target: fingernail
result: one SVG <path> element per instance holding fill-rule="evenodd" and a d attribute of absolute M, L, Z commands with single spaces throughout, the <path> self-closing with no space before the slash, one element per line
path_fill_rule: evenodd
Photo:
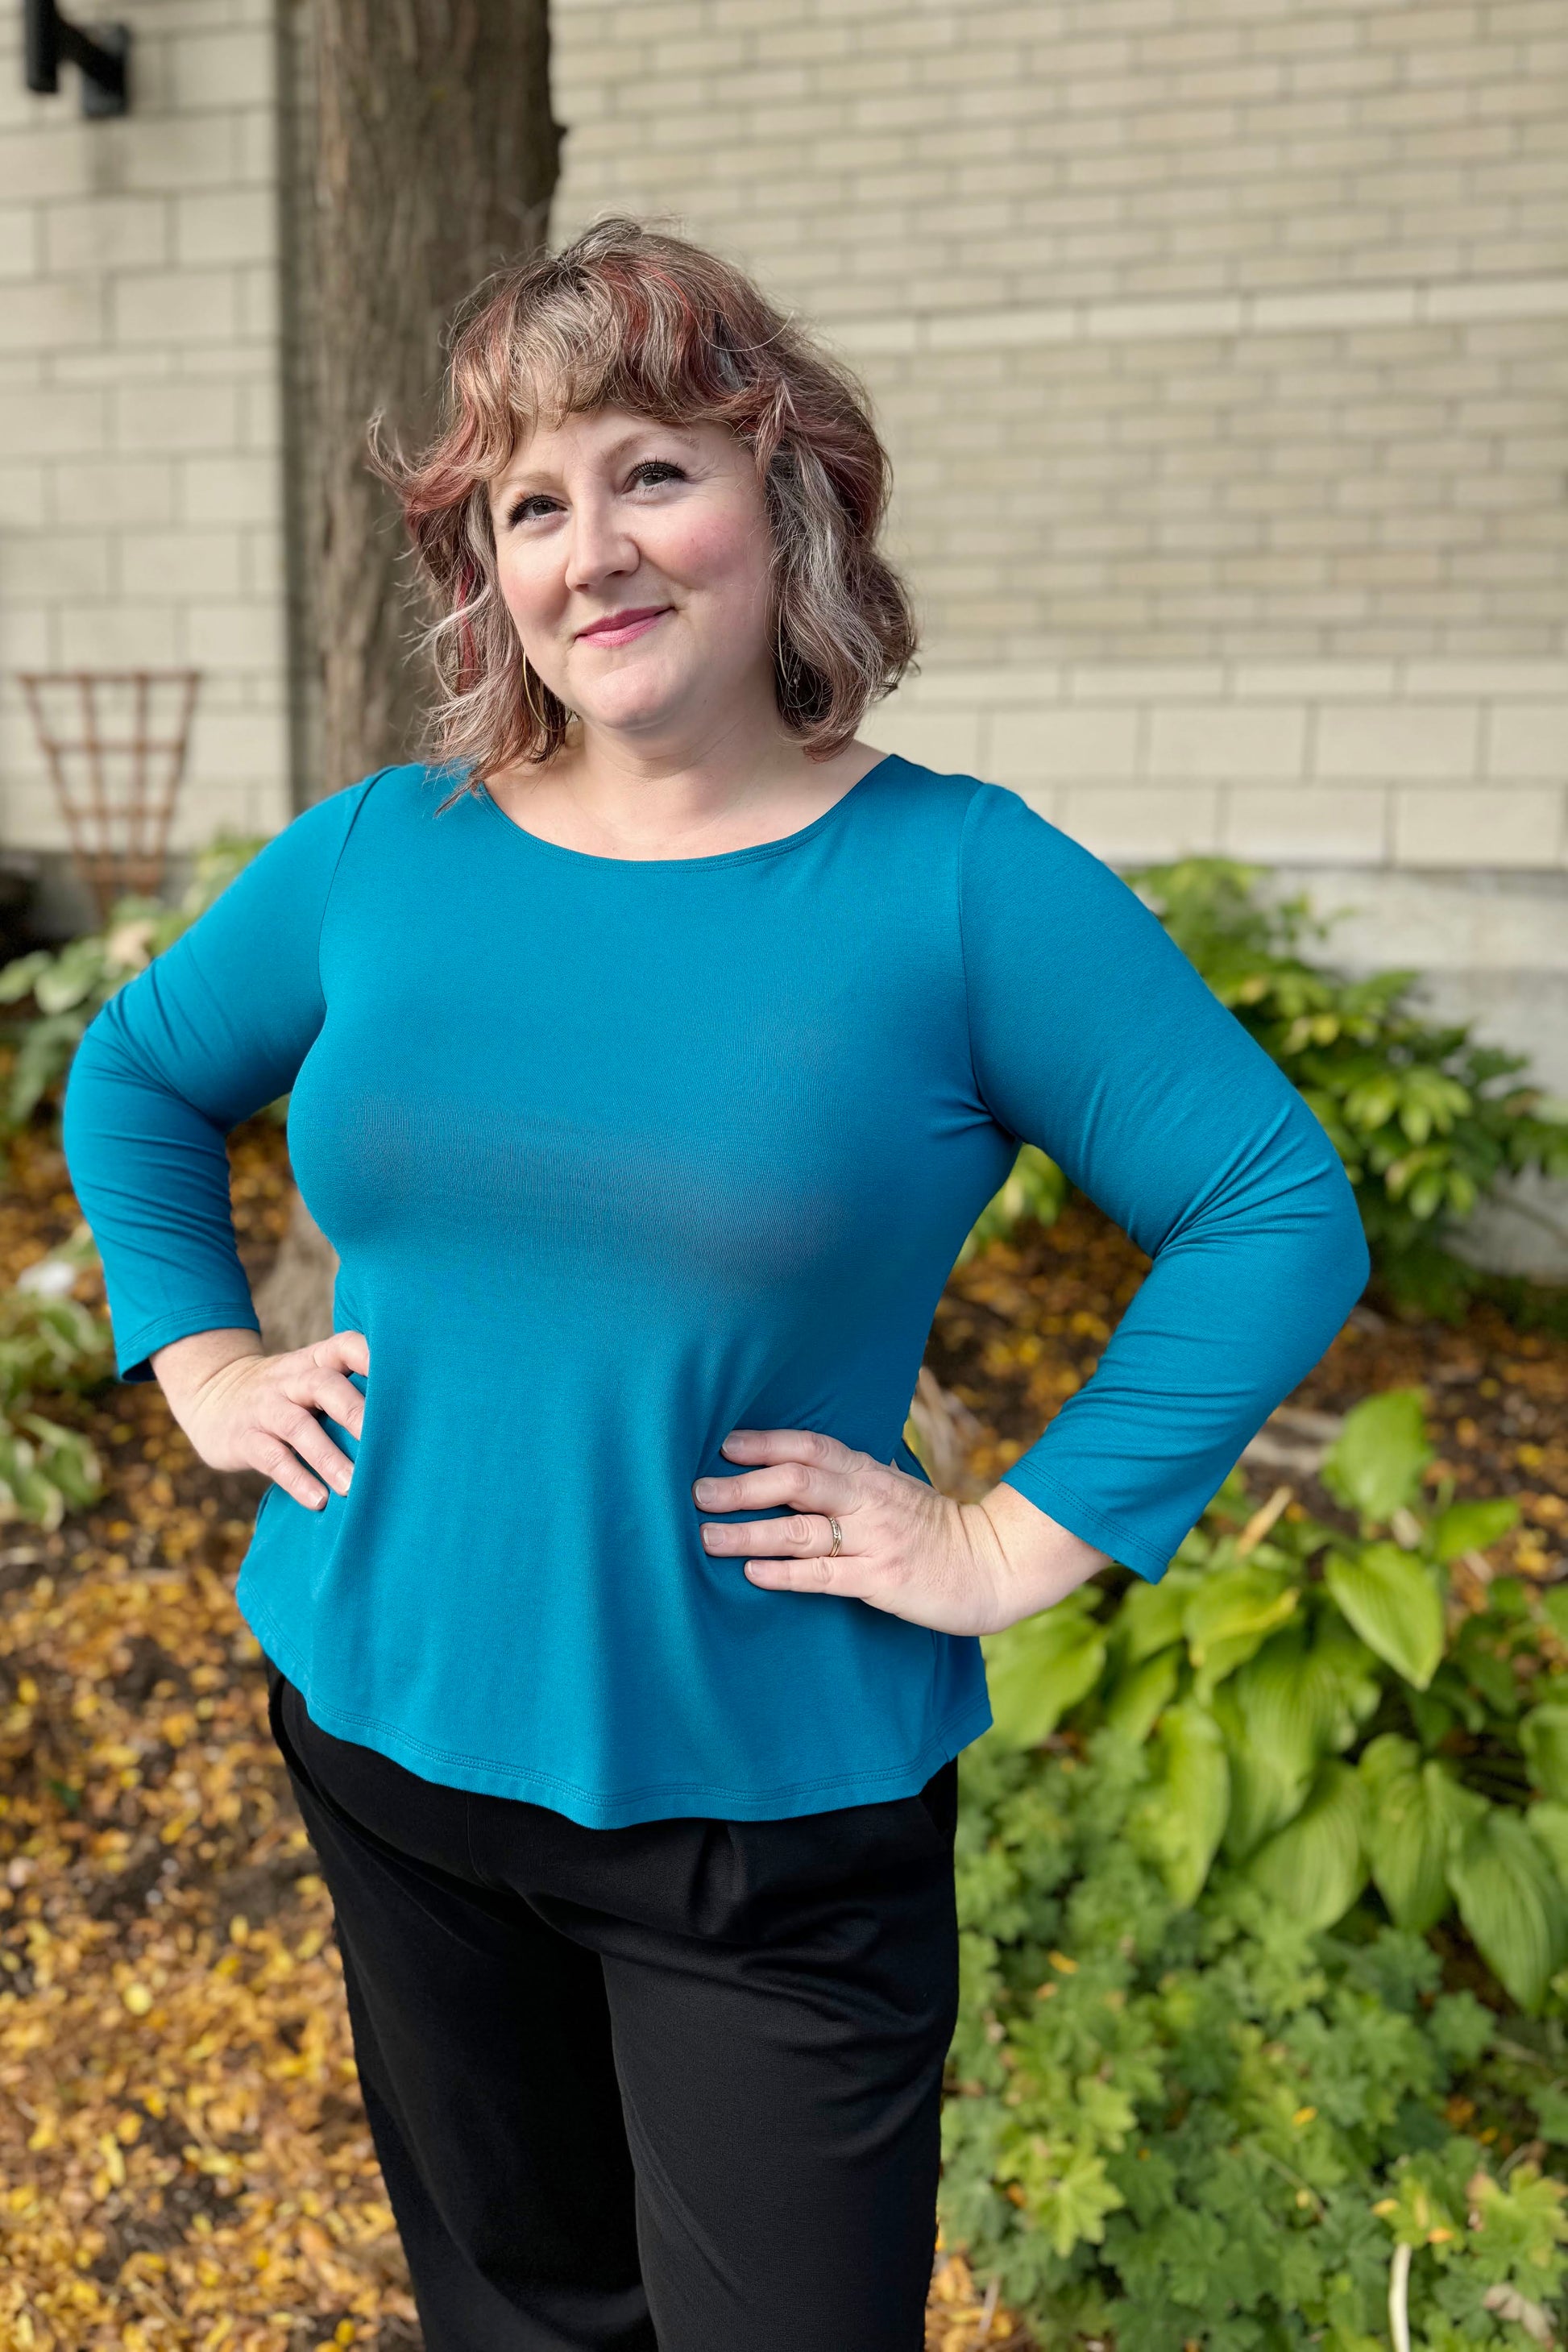
<path fill-rule="evenodd" d="M 700 1538 L 705 1549 L 711 1549 L 713 1530 L 707 1527 L 703 1527 L 700 1531 Z"/>
<path fill-rule="evenodd" d="M 693 1492 L 695 1499 L 700 1503 L 706 1504 L 714 1498 L 716 1482 L 708 1478 L 700 1478 L 694 1483 Z"/>

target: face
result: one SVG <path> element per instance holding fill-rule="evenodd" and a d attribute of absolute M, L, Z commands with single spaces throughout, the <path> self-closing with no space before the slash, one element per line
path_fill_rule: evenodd
<path fill-rule="evenodd" d="M 540 426 L 518 449 L 489 493 L 500 590 L 531 666 L 546 685 L 592 729 L 649 743 L 677 740 L 773 709 L 769 584 L 771 538 L 763 494 L 752 457 L 736 436 L 718 425 L 670 427 L 625 411 L 605 409 Z"/>

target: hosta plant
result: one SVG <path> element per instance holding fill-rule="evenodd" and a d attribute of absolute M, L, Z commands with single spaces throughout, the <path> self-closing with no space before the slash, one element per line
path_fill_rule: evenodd
<path fill-rule="evenodd" d="M 1350 1414 L 1323 1470 L 1341 1525 L 1289 1511 L 1283 1490 L 1260 1510 L 1229 1480 L 1161 1582 L 1094 1588 L 985 1642 L 996 1727 L 965 1754 L 959 1854 L 965 2000 L 953 2055 L 943 2194 L 948 2231 L 1051 2343 L 1113 2336 L 1119 2352 L 1325 2342 L 1343 2352 L 1529 2341 L 1564 2277 L 1563 2190 L 1544 2165 L 1568 2139 L 1568 1764 L 1567 1599 L 1497 1578 L 1479 1612 L 1458 1612 L 1446 1587 L 1461 1555 L 1484 1580 L 1487 1551 L 1513 1522 L 1513 1503 L 1458 1501 L 1447 1479 L 1434 1492 L 1419 1391 L 1373 1398 Z M 1442 1989 L 1474 1951 L 1473 1990 Z"/>

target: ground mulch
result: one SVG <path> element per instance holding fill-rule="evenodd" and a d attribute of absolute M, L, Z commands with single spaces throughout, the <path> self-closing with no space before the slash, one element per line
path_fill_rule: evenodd
<path fill-rule="evenodd" d="M 47 1535 L 14 1519 L 0 1529 L 0 2343 L 37 2352 L 311 2352 L 351 2344 L 411 2352 L 420 2342 L 398 2242 L 358 2098 L 327 1899 L 268 1732 L 259 1654 L 231 1599 L 262 1482 L 215 1474 L 197 1462 L 153 1386 L 121 1385 L 58 1412 L 88 1429 L 107 1467 L 106 1501 Z M 1424 1383 L 1443 1458 L 1464 1494 L 1518 1493 L 1526 1516 L 1494 1563 L 1541 1579 L 1568 1570 L 1568 1341 L 1514 1331 L 1489 1307 L 1455 1330 L 1359 1310 L 1289 1405 L 1327 1415 L 1389 1384 Z M 938 1311 L 928 1361 L 979 1423 L 970 1467 L 989 1481 L 1010 1464 L 1089 1373 L 1148 1264 L 1102 1217 L 1076 1202 L 1048 1231 L 1031 1227 L 956 1272 Z M 58 1152 L 42 1133 L 18 1139 L 0 1203 L 0 1285 L 69 1235 L 78 1214 Z M 265 1272 L 286 1223 L 289 1182 L 281 1130 L 258 1119 L 232 1141 L 237 1226 L 253 1282 Z M 928 2352 L 1026 2340 L 956 2251 L 940 2249 L 930 2308 Z M 1327 1503 L 1302 1479 L 1300 1507 Z"/>

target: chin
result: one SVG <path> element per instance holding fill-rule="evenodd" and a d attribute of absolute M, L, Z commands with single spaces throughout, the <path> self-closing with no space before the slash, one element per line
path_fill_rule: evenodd
<path fill-rule="evenodd" d="M 590 725 L 613 731 L 655 731 L 677 719 L 683 706 L 694 698 L 689 688 L 675 687 L 668 679 L 627 679 L 600 681 L 595 692 L 575 701 L 574 707 Z"/>

